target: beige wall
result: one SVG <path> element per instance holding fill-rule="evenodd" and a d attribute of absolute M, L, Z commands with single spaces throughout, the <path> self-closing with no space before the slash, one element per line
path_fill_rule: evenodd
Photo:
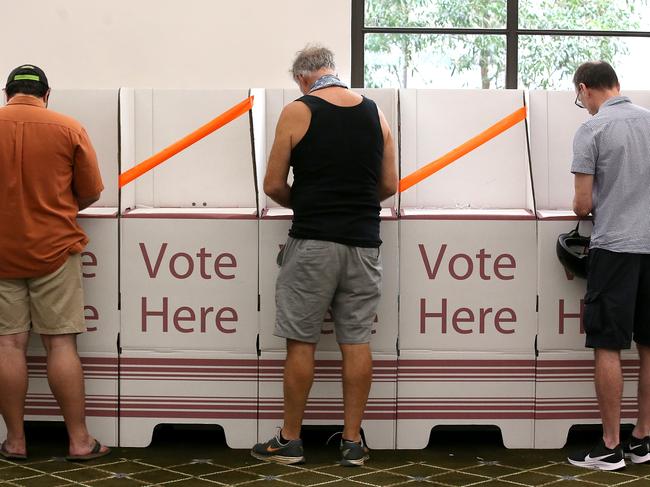
<path fill-rule="evenodd" d="M 319 42 L 335 50 L 340 75 L 349 82 L 350 74 L 350 0 L 329 0 L 325 3 L 307 0 L 36 0 L 27 2 L 0 0 L 3 20 L 0 37 L 3 53 L 0 57 L 0 75 L 3 87 L 5 77 L 12 68 L 22 63 L 35 63 L 45 70 L 53 88 L 114 88 L 118 86 L 176 88 L 292 87 L 288 71 L 294 53 L 308 42 Z"/>

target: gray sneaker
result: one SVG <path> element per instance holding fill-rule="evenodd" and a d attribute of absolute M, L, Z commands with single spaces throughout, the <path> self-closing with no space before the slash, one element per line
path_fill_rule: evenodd
<path fill-rule="evenodd" d="M 283 444 L 280 439 L 280 429 L 276 435 L 265 443 L 257 443 L 251 450 L 251 455 L 255 458 L 266 461 L 284 464 L 297 464 L 304 463 L 305 459 L 303 449 L 303 444 L 301 439 L 291 440 Z"/>
<path fill-rule="evenodd" d="M 341 441 L 340 449 L 342 458 L 341 457 L 340 465 L 348 467 L 352 467 L 363 466 L 365 461 L 370 459 L 369 450 L 365 445 L 362 438 L 360 443 L 344 440 Z"/>

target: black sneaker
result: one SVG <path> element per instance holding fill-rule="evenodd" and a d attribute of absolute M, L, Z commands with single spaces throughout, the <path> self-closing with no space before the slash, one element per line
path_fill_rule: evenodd
<path fill-rule="evenodd" d="M 298 464 L 306 462 L 303 452 L 303 444 L 301 439 L 291 440 L 283 444 L 280 439 L 280 430 L 276 436 L 264 443 L 257 443 L 251 450 L 251 455 L 257 459 L 284 464 Z"/>
<path fill-rule="evenodd" d="M 586 468 L 611 471 L 625 468 L 625 463 L 623 449 L 619 443 L 613 450 L 606 447 L 602 439 L 599 444 L 590 450 L 576 453 L 568 457 L 568 461 L 573 465 Z"/>
<path fill-rule="evenodd" d="M 363 439 L 358 443 L 341 439 L 340 449 L 342 458 L 339 465 L 350 467 L 363 466 L 365 461 L 370 459 L 369 450 L 363 442 Z"/>
<path fill-rule="evenodd" d="M 623 451 L 626 458 L 630 459 L 633 463 L 638 464 L 650 462 L 650 435 L 642 439 L 638 439 L 633 436 L 631 436 L 629 441 L 623 445 Z"/>

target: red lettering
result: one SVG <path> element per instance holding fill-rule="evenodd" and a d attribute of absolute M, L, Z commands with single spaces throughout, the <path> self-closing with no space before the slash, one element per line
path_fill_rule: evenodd
<path fill-rule="evenodd" d="M 151 263 L 146 247 L 144 243 L 138 243 L 142 254 L 149 277 L 153 279 L 156 277 L 159 269 L 168 244 L 164 242 L 159 249 L 157 259 L 152 269 Z"/>
<path fill-rule="evenodd" d="M 485 318 L 486 318 L 488 314 L 492 313 L 492 309 L 491 307 L 489 308 L 480 308 L 479 313 L 479 333 L 481 334 L 485 333 Z"/>
<path fill-rule="evenodd" d="M 581 335 L 584 334 L 584 325 L 583 321 L 584 309 L 584 300 L 580 298 L 579 309 L 579 313 L 571 313 L 565 312 L 565 300 L 560 298 L 559 303 L 558 331 L 561 336 L 565 333 L 565 319 L 578 319 L 579 328 L 579 332 Z"/>
<path fill-rule="evenodd" d="M 82 268 L 89 267 L 97 267 L 98 262 L 96 257 L 94 253 L 87 251 L 81 252 Z M 96 277 L 96 273 L 84 272 L 82 269 L 82 276 L 85 278 L 92 278 Z"/>
<path fill-rule="evenodd" d="M 452 257 L 449 262 L 449 272 L 452 277 L 457 280 L 464 280 L 470 277 L 473 272 L 473 263 L 471 258 L 469 255 L 460 253 L 462 254 L 457 254 Z M 467 268 L 465 274 L 457 274 L 455 270 L 455 262 L 460 259 L 466 260 Z"/>
<path fill-rule="evenodd" d="M 488 318 L 493 312 L 493 308 L 490 307 L 478 309 L 478 323 L 476 323 L 476 315 L 474 311 L 467 307 L 460 307 L 451 314 L 451 322 L 453 331 L 462 335 L 466 335 L 475 333 L 482 334 L 487 333 L 489 326 L 493 325 L 495 330 L 501 334 L 510 334 L 515 333 L 515 329 L 511 328 L 505 328 L 502 324 L 511 323 L 516 323 L 516 312 L 511 308 L 503 308 L 498 310 L 494 316 L 494 323 L 488 323 Z M 447 325 L 448 315 L 447 316 L 448 306 L 447 299 L 443 298 L 441 302 L 441 312 L 433 312 L 427 311 L 426 303 L 426 299 L 420 298 L 420 333 L 424 335 L 427 331 L 427 318 L 440 318 L 440 329 L 442 334 L 446 334 L 448 331 Z M 469 326 L 460 326 L 465 323 Z"/>
<path fill-rule="evenodd" d="M 227 280 L 236 278 L 234 274 L 225 274 L 221 272 L 221 268 L 236 268 L 237 264 L 236 259 L 234 255 L 229 253 L 221 253 L 215 261 L 214 268 L 216 275 L 222 279 L 226 279 Z M 227 259 L 228 259 L 228 262 L 221 262 Z"/>
<path fill-rule="evenodd" d="M 506 275 L 501 273 L 501 269 L 516 269 L 516 262 L 514 258 L 511 254 L 501 254 L 496 258 L 494 265 L 494 272 L 497 278 L 501 280 L 510 280 L 514 279 L 514 274 Z M 508 263 L 500 264 L 501 260 L 508 260 Z"/>
<path fill-rule="evenodd" d="M 98 311 L 94 306 L 86 305 L 84 308 L 84 317 L 86 322 L 91 321 L 99 321 L 99 315 Z M 86 325 L 86 332 L 93 332 L 98 330 L 97 326 L 93 327 L 89 327 L 87 322 Z"/>
<path fill-rule="evenodd" d="M 510 334 L 515 333 L 515 329 L 506 329 L 501 326 L 502 323 L 516 323 L 516 315 L 514 310 L 510 308 L 503 308 L 496 312 L 495 319 L 495 327 L 500 333 L 505 334 Z M 509 317 L 503 317 L 501 316 L 508 312 Z"/>
<path fill-rule="evenodd" d="M 235 309 L 229 307 L 225 307 L 220 309 L 216 316 L 215 321 L 217 328 L 220 331 L 224 333 L 235 333 L 237 329 L 233 328 L 225 328 L 222 323 L 227 322 L 238 322 L 238 315 Z M 229 312 L 229 317 L 224 315 Z"/>
<path fill-rule="evenodd" d="M 213 312 L 215 308 L 211 307 L 205 308 L 202 307 L 200 316 L 201 316 L 200 320 L 200 324 L 201 328 L 200 329 L 202 333 L 205 333 L 207 328 L 206 324 L 207 320 L 206 318 L 207 318 L 208 313 Z"/>
<path fill-rule="evenodd" d="M 474 321 L 474 315 L 472 311 L 468 308 L 460 308 L 454 312 L 452 316 L 452 326 L 458 333 L 463 334 L 471 334 L 472 332 L 471 328 L 469 329 L 465 329 L 458 327 L 459 323 L 470 323 Z M 462 312 L 466 314 L 466 318 L 461 316 Z"/>
<path fill-rule="evenodd" d="M 162 298 L 162 303 L 163 309 L 160 311 L 148 311 L 147 306 L 147 298 L 142 296 L 141 301 L 141 326 L 142 332 L 147 332 L 147 318 L 150 316 L 160 316 L 162 319 L 162 328 L 163 332 L 168 332 L 168 298 L 166 297 Z"/>
<path fill-rule="evenodd" d="M 439 269 L 448 244 L 442 244 L 438 252 L 434 267 L 432 271 L 425 246 L 422 244 L 417 244 L 429 279 L 435 279 L 437 275 Z"/>
<path fill-rule="evenodd" d="M 491 258 L 491 255 L 486 253 L 485 249 L 480 249 L 479 253 L 475 255 L 479 262 L 479 274 L 482 280 L 489 280 L 492 278 L 485 273 L 485 260 Z"/>
<path fill-rule="evenodd" d="M 440 313 L 428 313 L 426 310 L 426 299 L 421 297 L 420 302 L 420 333 L 422 334 L 426 333 L 426 318 L 441 318 L 441 324 L 442 334 L 446 333 L 447 329 L 447 299 L 445 298 L 442 299 L 442 309 Z"/>
<path fill-rule="evenodd" d="M 169 268 L 171 275 L 178 279 L 185 279 L 189 277 L 193 273 L 194 269 L 194 262 L 192 258 L 189 254 L 183 252 L 179 252 L 172 256 L 169 262 Z M 185 259 L 187 263 L 187 271 L 183 274 L 177 272 L 176 265 L 177 260 L 181 258 Z"/>
<path fill-rule="evenodd" d="M 212 254 L 207 252 L 205 248 L 201 248 L 199 252 L 195 255 L 199 258 L 200 268 L 200 273 L 202 278 L 207 279 L 211 279 L 211 275 L 208 274 L 205 269 L 206 259 L 207 258 L 212 256 Z"/>
<path fill-rule="evenodd" d="M 192 308 L 186 306 L 182 306 L 177 309 L 174 313 L 173 318 L 173 322 L 174 326 L 179 332 L 184 333 L 190 333 L 195 330 L 192 328 L 184 328 L 180 326 L 181 322 L 191 321 L 195 321 L 195 314 Z M 182 316 L 182 313 L 187 313 L 187 316 Z"/>

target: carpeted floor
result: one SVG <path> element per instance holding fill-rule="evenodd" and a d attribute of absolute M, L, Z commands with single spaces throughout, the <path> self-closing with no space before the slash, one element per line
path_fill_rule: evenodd
<path fill-rule="evenodd" d="M 0 461 L 0 485 L 38 487 L 69 486 L 116 486 L 120 487 L 145 485 L 188 486 L 324 486 L 332 487 L 353 486 L 479 486 L 483 487 L 514 486 L 592 487 L 599 486 L 650 487 L 650 465 L 630 465 L 622 472 L 608 473 L 586 470 L 568 465 L 564 460 L 568 451 L 590 445 L 598 439 L 599 431 L 592 428 L 570 433 L 568 447 L 562 450 L 508 450 L 503 447 L 499 433 L 492 430 L 461 430 L 433 431 L 429 446 L 422 450 L 372 451 L 372 459 L 362 468 L 345 468 L 337 465 L 338 451 L 336 444 L 324 445 L 333 430 L 319 429 L 306 431 L 304 438 L 307 463 L 299 466 L 285 466 L 261 462 L 251 457 L 247 450 L 232 450 L 227 447 L 222 432 L 217 429 L 163 426 L 157 429 L 152 445 L 147 448 L 116 448 L 111 456 L 84 464 L 67 462 L 61 457 L 65 452 L 65 432 L 60 424 L 32 423 L 28 428 L 30 460 L 22 462 Z"/>

